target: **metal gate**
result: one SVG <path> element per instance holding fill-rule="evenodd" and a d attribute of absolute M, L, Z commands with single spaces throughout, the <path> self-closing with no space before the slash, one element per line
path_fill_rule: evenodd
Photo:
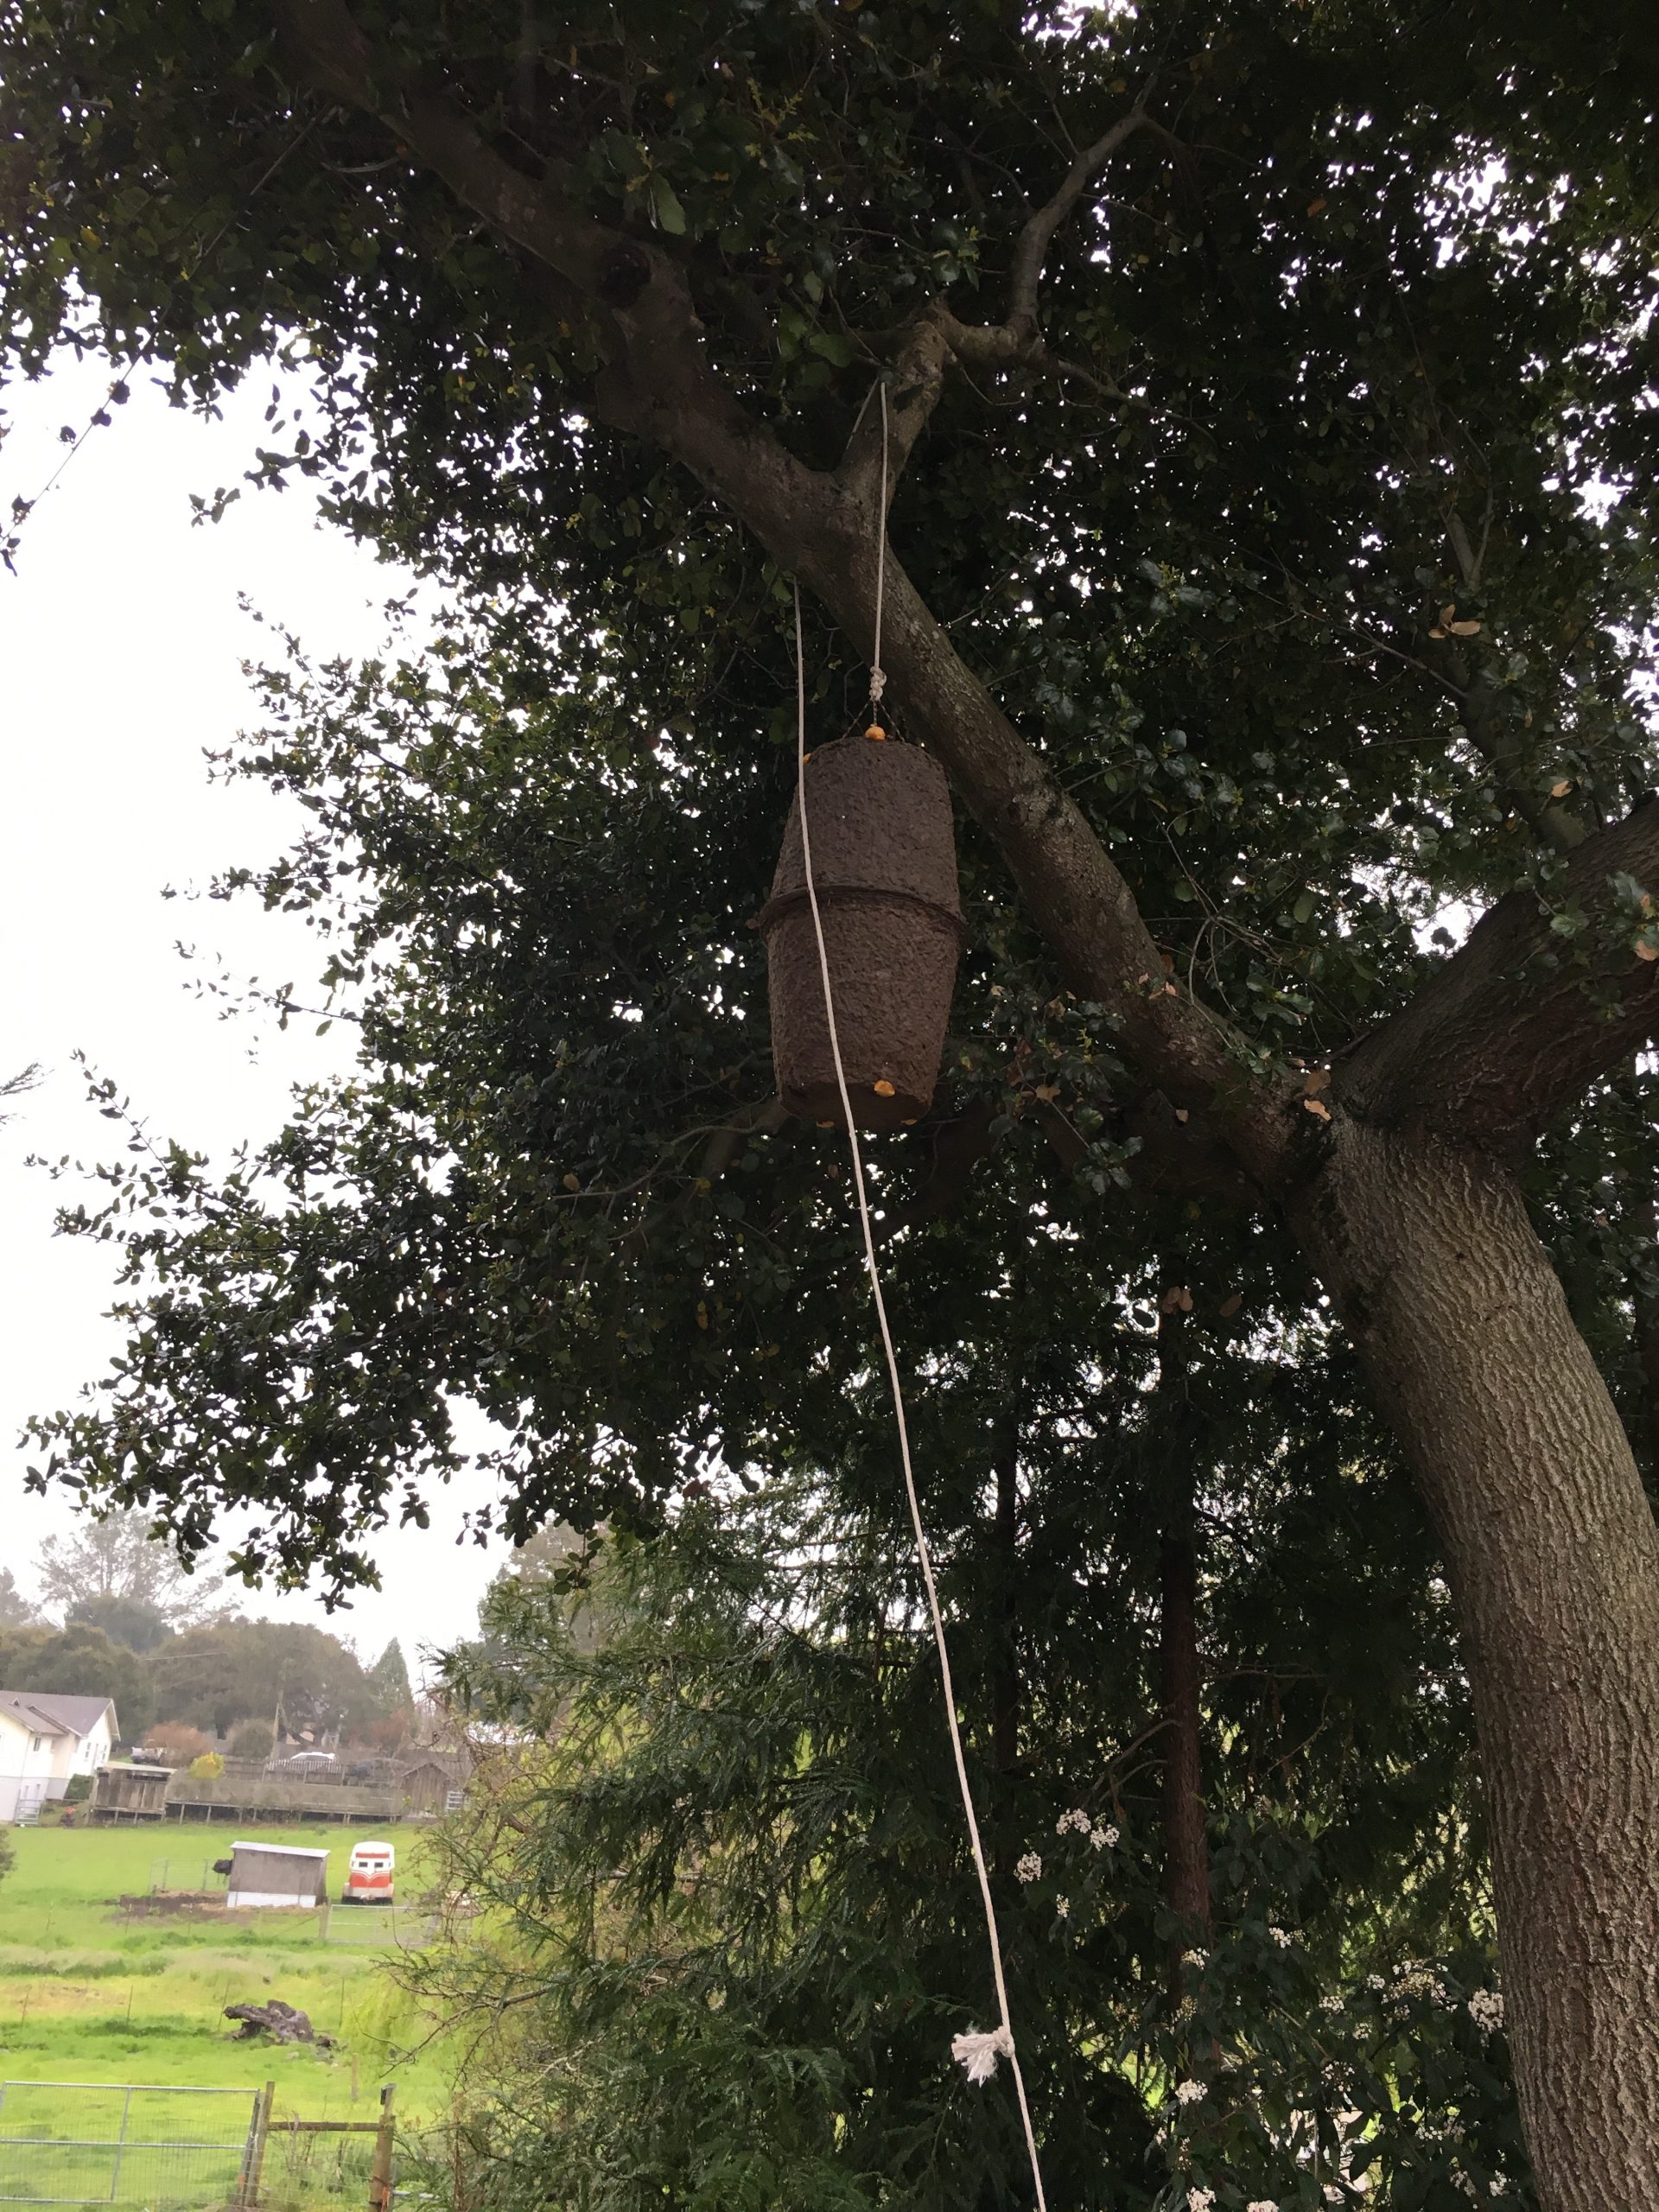
<path fill-rule="evenodd" d="M 246 2202 L 258 2134 L 261 2095 L 248 2089 L 0 2081 L 0 2204 L 143 2206 L 147 2212 L 199 2212 L 200 2208 L 239 2205 Z"/>

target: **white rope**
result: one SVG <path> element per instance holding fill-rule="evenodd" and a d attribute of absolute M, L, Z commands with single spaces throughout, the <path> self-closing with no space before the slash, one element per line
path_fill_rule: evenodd
<path fill-rule="evenodd" d="M 885 552 L 887 530 L 889 432 L 887 391 L 884 379 L 877 385 L 880 397 L 881 438 L 879 506 L 876 522 L 876 574 L 874 633 L 869 695 L 872 707 L 879 709 L 887 678 L 881 664 L 885 577 Z"/>
<path fill-rule="evenodd" d="M 868 1274 L 886 1359 L 915 1549 L 925 1592 L 940 1673 L 949 1734 L 983 1910 L 999 2016 L 997 2029 L 957 2036 L 951 2052 L 973 2082 L 989 2080 L 1001 2055 L 1010 2062 L 1035 2190 L 1037 2212 L 1047 2210 L 1031 2111 L 1014 2037 L 1002 1955 L 992 1892 L 964 1754 L 942 1613 L 913 1472 L 904 1395 L 876 1257 L 863 1166 L 838 1036 L 829 960 L 813 869 L 805 785 L 806 723 L 804 658 L 799 583 L 794 588 L 798 710 L 798 805 L 804 874 L 819 961 L 830 1045 L 848 1135 Z M 878 537 L 885 539 L 885 396 L 883 392 L 883 502 Z M 877 652 L 880 636 L 880 565 L 878 560 Z"/>

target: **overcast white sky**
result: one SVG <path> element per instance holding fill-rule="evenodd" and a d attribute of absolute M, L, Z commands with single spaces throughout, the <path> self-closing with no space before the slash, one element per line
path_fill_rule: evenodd
<path fill-rule="evenodd" d="M 68 1518 L 63 1503 L 27 1495 L 18 1433 L 29 1414 L 64 1405 L 105 1367 L 118 1334 L 105 1318 L 113 1281 L 111 1248 L 53 1236 L 55 1188 L 26 1156 L 108 1157 L 120 1131 L 86 1106 L 76 1049 L 119 1086 L 156 1132 L 219 1155 L 279 1126 L 290 1085 L 346 1065 L 353 1040 L 345 1024 L 323 1037 L 246 1015 L 228 1022 L 193 996 L 180 938 L 237 976 L 304 982 L 321 963 L 297 918 L 265 915 L 255 904 L 162 899 L 162 887 L 201 887 L 226 864 L 268 856 L 286 843 L 300 812 L 254 786 L 210 787 L 203 757 L 256 714 L 240 662 L 268 650 L 268 638 L 238 606 L 238 592 L 320 653 L 372 652 L 384 636 L 378 607 L 410 581 L 318 523 L 308 490 L 245 495 L 216 526 L 192 527 L 189 495 L 238 480 L 259 437 L 272 378 L 264 374 L 211 423 L 176 411 L 142 378 L 109 428 L 94 430 L 24 527 L 16 577 L 0 573 L 0 754 L 5 770 L 0 836 L 0 1075 L 38 1061 L 44 1075 L 0 1135 L 0 1555 L 26 1589 L 39 1539 Z M 462 1500 L 453 1492 L 435 1499 L 432 1531 L 386 1532 L 378 1554 L 386 1587 L 328 1620 L 310 1599 L 253 1592 L 247 1610 L 320 1621 L 373 1655 L 396 1633 L 410 1655 L 467 1632 L 499 1554 L 454 1548 Z M 62 457 L 60 426 L 85 424 L 110 382 L 101 365 L 67 363 L 44 384 L 4 394 L 8 430 L 0 448 L 0 509 L 35 494 Z"/>

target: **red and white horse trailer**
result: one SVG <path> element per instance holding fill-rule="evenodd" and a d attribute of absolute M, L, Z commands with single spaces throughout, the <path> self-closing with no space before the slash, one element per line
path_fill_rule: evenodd
<path fill-rule="evenodd" d="M 394 1847 L 388 1842 L 367 1840 L 357 1842 L 351 1850 L 346 1879 L 342 1894 L 344 1903 L 389 1904 L 393 1902 Z"/>

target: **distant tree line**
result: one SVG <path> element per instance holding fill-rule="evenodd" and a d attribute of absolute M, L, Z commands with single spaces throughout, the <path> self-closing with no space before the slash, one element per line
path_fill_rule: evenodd
<path fill-rule="evenodd" d="M 71 1536 L 48 1538 L 36 1563 L 39 1608 L 24 1598 L 10 1570 L 0 1569 L 0 1688 L 111 1696 L 114 1700 L 124 1740 L 133 1745 L 159 1727 L 234 1738 L 240 1756 L 266 1756 L 281 1738 L 315 1738 L 335 1733 L 391 1750 L 413 1720 L 414 1699 L 403 1653 L 395 1639 L 369 1668 L 342 1639 L 312 1625 L 249 1618 L 220 1602 L 220 1583 L 186 1573 L 169 1548 L 150 1541 L 144 1516 L 134 1513 L 84 1525 Z"/>

